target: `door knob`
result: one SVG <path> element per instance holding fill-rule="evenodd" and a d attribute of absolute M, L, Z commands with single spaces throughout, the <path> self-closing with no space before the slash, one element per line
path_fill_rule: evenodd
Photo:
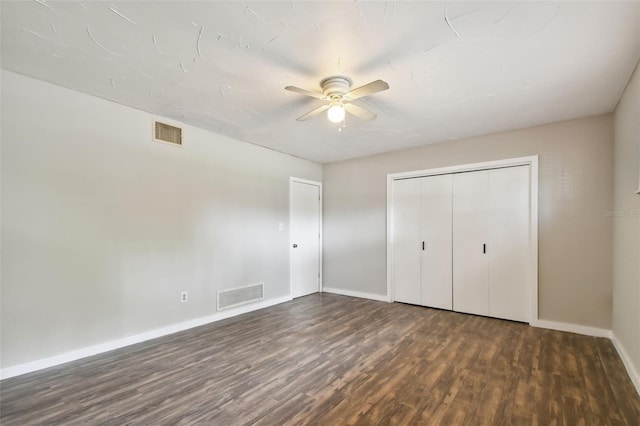
<path fill-rule="evenodd" d="M 297 248 L 298 246 L 298 245 L 294 243 L 293 246 L 293 248 Z"/>

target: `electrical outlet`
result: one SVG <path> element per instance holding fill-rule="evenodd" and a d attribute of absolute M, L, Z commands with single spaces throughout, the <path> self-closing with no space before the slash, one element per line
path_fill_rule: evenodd
<path fill-rule="evenodd" d="M 185 292 L 181 292 L 180 299 L 181 302 L 183 303 L 188 301 L 188 292 L 184 291 Z"/>
<path fill-rule="evenodd" d="M 279 224 L 279 231 L 283 231 L 284 229 L 284 225 L 281 221 Z"/>

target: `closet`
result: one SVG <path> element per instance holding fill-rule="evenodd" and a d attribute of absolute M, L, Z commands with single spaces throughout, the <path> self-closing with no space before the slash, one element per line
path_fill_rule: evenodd
<path fill-rule="evenodd" d="M 517 166 L 393 180 L 391 203 L 392 248 L 393 252 L 391 270 L 395 301 L 525 322 L 529 321 L 529 296 L 532 283 L 530 195 L 530 165 Z"/>

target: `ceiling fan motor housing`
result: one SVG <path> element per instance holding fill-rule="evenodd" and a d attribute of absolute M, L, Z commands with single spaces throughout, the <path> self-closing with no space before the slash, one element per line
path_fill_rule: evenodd
<path fill-rule="evenodd" d="M 321 81 L 321 85 L 323 93 L 328 99 L 339 97 L 341 98 L 347 94 L 351 86 L 352 82 L 349 78 L 342 76 L 333 76 L 325 79 Z"/>

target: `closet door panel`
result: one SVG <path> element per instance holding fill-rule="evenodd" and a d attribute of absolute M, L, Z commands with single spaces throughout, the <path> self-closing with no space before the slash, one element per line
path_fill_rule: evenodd
<path fill-rule="evenodd" d="M 489 315 L 489 265 L 488 256 L 484 253 L 483 246 L 488 243 L 489 210 L 489 200 L 488 171 L 483 171 L 453 174 L 453 310 L 460 312 L 471 313 L 481 315 Z"/>
<path fill-rule="evenodd" d="M 489 229 L 490 233 L 487 253 L 489 260 L 489 316 L 527 322 L 529 309 L 529 293 L 531 272 L 529 247 L 530 243 L 530 205 L 529 166 L 520 166 L 489 171 L 489 201 L 491 209 Z"/>
<path fill-rule="evenodd" d="M 421 267 L 422 289 L 421 305 L 452 310 L 452 174 L 422 178 L 422 204 L 421 208 L 422 238 L 424 245 Z"/>
<path fill-rule="evenodd" d="M 420 231 L 421 183 L 420 179 L 394 180 L 392 200 L 393 264 L 394 300 L 405 303 L 420 304 L 421 300 L 421 280 L 420 276 L 421 260 L 421 236 Z"/>

